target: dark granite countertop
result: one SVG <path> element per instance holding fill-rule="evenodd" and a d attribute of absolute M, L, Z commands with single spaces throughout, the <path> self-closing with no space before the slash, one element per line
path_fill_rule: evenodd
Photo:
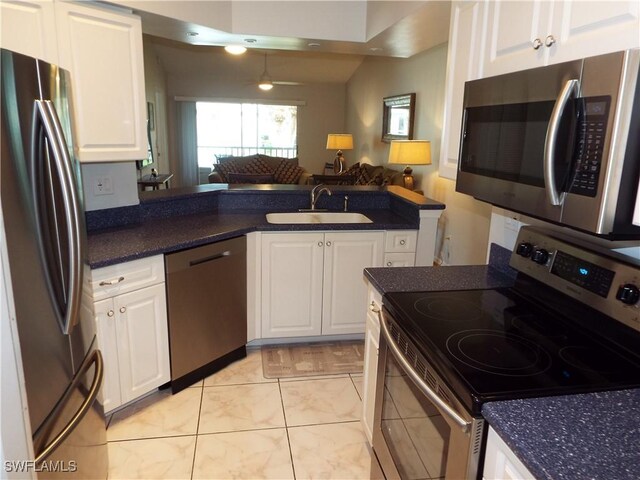
<path fill-rule="evenodd" d="M 495 402 L 483 405 L 482 414 L 533 475 L 540 479 L 603 479 L 620 480 L 640 478 L 640 389 Z"/>
<path fill-rule="evenodd" d="M 491 244 L 489 265 L 431 267 L 365 268 L 365 276 L 381 294 L 392 292 L 415 291 L 439 291 L 477 289 L 507 287 L 513 285 L 516 272 L 508 266 L 511 251 L 497 245 Z"/>
<path fill-rule="evenodd" d="M 393 186 L 379 187 L 330 186 L 334 195 L 324 195 L 319 199 L 318 208 L 341 212 L 347 195 L 349 211 L 363 213 L 374 222 L 366 224 L 268 224 L 265 213 L 293 211 L 308 208 L 311 186 L 283 185 L 238 185 L 214 184 L 195 187 L 163 190 L 141 193 L 141 204 L 98 211 L 87 212 L 86 219 L 88 234 L 88 254 L 90 268 L 97 268 L 153 255 L 172 252 L 234 237 L 254 231 L 365 230 L 419 229 L 421 210 L 443 210 L 445 205 L 400 187 Z"/>
<path fill-rule="evenodd" d="M 417 229 L 418 225 L 388 210 L 379 210 L 360 210 L 373 221 L 373 223 L 353 224 L 268 224 L 265 211 L 247 210 L 237 210 L 225 212 L 203 213 L 171 217 L 147 218 L 140 222 L 113 228 L 93 231 L 88 236 L 90 268 L 96 268 L 163 253 L 168 253 L 242 235 L 254 231 L 281 231 L 374 230 Z"/>

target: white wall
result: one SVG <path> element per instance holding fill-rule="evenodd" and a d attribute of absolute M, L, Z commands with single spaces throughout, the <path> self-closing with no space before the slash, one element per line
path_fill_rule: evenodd
<path fill-rule="evenodd" d="M 444 203 L 446 208 L 439 222 L 436 256 L 448 264 L 485 264 L 485 254 L 489 233 L 491 207 L 470 197 L 455 192 L 455 182 L 438 176 L 438 164 L 443 113 L 445 73 L 448 47 L 444 44 L 407 59 L 396 59 L 376 57 L 368 57 L 347 83 L 346 130 L 354 134 L 354 151 L 349 154 L 349 164 L 359 161 L 379 165 L 387 164 L 389 144 L 381 142 L 382 122 L 382 99 L 388 96 L 416 92 L 416 106 L 414 130 L 414 139 L 431 140 L 432 165 L 415 167 L 414 171 L 419 187 L 426 196 Z"/>
<path fill-rule="evenodd" d="M 81 168 L 82 176 L 85 205 L 85 210 L 88 211 L 119 207 L 131 205 L 136 205 L 139 203 L 137 181 L 137 174 L 135 162 L 115 162 L 107 163 L 83 164 Z M 95 195 L 95 184 L 99 178 L 108 178 L 112 182 L 113 194 L 107 195 Z"/>

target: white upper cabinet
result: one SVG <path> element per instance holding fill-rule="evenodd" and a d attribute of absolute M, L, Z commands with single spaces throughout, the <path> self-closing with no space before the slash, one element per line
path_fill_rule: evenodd
<path fill-rule="evenodd" d="M 447 66 L 446 88 L 439 172 L 440 176 L 451 179 L 456 179 L 458 158 L 464 87 L 466 81 L 478 78 L 482 75 L 482 54 L 484 50 L 484 27 L 486 4 L 481 1 L 461 1 L 452 3 Z"/>
<path fill-rule="evenodd" d="M 491 76 L 621 50 L 638 47 L 640 43 L 639 1 L 635 0 L 616 2 L 602 1 L 586 2 L 578 0 L 552 1 L 499 1 L 489 2 L 486 34 L 488 42 L 484 63 L 483 76 Z"/>
<path fill-rule="evenodd" d="M 612 1 L 586 2 L 574 0 L 556 3 L 551 31 L 557 36 L 557 47 L 550 50 L 550 63 L 558 63 L 582 57 L 586 57 L 628 49 L 640 47 L 640 1 Z"/>
<path fill-rule="evenodd" d="M 60 66 L 71 71 L 72 81 L 76 142 L 80 162 L 93 162 L 139 160 L 147 157 L 145 88 L 141 22 L 139 17 L 122 12 L 99 9 L 75 3 L 56 2 L 56 13 Z"/>
<path fill-rule="evenodd" d="M 53 0 L 47 1 L 22 1 L 18 2 L 8 1 L 0 1 L 0 40 L 2 48 L 40 59 L 53 64 L 58 64 L 58 52 L 56 40 L 55 16 Z"/>

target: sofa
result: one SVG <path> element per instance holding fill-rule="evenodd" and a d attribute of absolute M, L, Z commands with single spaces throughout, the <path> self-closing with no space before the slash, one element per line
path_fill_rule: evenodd
<path fill-rule="evenodd" d="M 217 163 L 208 177 L 209 183 L 282 184 L 295 184 L 304 185 L 308 183 L 311 175 L 298 165 L 298 158 L 275 157 L 262 154 L 255 154 L 247 156 L 231 156 L 219 158 Z"/>
<path fill-rule="evenodd" d="M 380 165 L 376 166 L 364 163 L 356 163 L 345 170 L 342 175 L 354 180 L 352 184 L 357 185 L 395 185 L 404 186 L 403 173 Z"/>

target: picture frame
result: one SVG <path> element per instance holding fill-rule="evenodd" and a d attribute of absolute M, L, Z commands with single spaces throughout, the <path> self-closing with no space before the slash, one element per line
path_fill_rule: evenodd
<path fill-rule="evenodd" d="M 409 93 L 407 94 L 398 95 L 383 98 L 383 118 L 382 135 L 381 140 L 386 143 L 390 143 L 393 140 L 413 140 L 413 135 L 416 93 Z"/>

